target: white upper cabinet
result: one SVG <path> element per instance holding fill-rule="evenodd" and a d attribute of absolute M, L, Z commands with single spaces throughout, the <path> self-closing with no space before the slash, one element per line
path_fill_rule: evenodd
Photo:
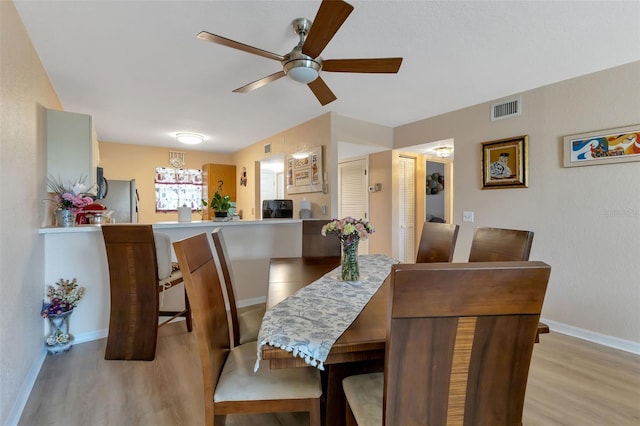
<path fill-rule="evenodd" d="M 87 185 L 95 185 L 96 177 L 96 168 L 99 163 L 98 144 L 91 116 L 84 114 L 54 110 L 47 110 L 47 175 L 66 184 L 76 182 L 80 177 L 84 177 Z"/>

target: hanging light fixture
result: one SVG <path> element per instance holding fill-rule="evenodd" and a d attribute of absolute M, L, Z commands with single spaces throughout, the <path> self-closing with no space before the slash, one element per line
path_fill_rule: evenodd
<path fill-rule="evenodd" d="M 176 138 L 179 142 L 190 145 L 193 145 L 202 143 L 204 139 L 204 136 L 199 134 L 193 133 L 177 133 Z"/>
<path fill-rule="evenodd" d="M 451 147 L 443 146 L 441 147 L 435 148 L 434 150 L 437 156 L 441 158 L 447 158 L 451 156 L 453 150 Z"/>

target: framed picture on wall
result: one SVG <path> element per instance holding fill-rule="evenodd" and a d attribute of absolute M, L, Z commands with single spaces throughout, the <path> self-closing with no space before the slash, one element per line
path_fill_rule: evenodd
<path fill-rule="evenodd" d="M 321 192 L 323 189 L 323 163 L 322 146 L 318 146 L 308 150 L 306 157 L 302 158 L 294 158 L 293 154 L 287 155 L 287 193 L 292 194 L 314 192 Z"/>
<path fill-rule="evenodd" d="M 481 143 L 482 155 L 482 189 L 519 188 L 526 188 L 528 177 L 527 151 L 528 147 L 528 135 L 523 135 L 516 137 L 486 142 Z"/>
<path fill-rule="evenodd" d="M 636 125 L 567 136 L 564 137 L 564 159 L 563 163 L 564 167 L 569 167 L 593 165 L 636 161 L 640 161 L 640 124 Z"/>

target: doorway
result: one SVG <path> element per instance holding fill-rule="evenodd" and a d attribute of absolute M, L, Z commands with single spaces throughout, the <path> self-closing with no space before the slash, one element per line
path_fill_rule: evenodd
<path fill-rule="evenodd" d="M 260 161 L 260 199 L 259 208 L 261 213 L 262 203 L 264 200 L 277 199 L 283 199 L 285 194 L 284 177 L 284 155 L 274 155 L 274 156 Z"/>
<path fill-rule="evenodd" d="M 401 262 L 410 263 L 415 261 L 416 253 L 416 213 L 416 158 L 400 155 L 398 164 L 399 200 L 398 204 L 399 234 L 398 257 Z"/>
<path fill-rule="evenodd" d="M 339 163 L 338 172 L 339 199 L 338 202 L 338 217 L 342 218 L 350 216 L 356 219 L 364 219 L 368 220 L 368 179 L 367 174 L 368 162 L 368 158 L 358 158 L 352 160 Z M 368 239 L 359 242 L 358 251 L 359 254 L 368 254 Z"/>
<path fill-rule="evenodd" d="M 426 186 L 425 209 L 425 222 L 441 222 L 450 224 L 454 223 L 453 218 L 453 161 L 449 159 L 442 159 L 428 158 L 426 161 Z"/>

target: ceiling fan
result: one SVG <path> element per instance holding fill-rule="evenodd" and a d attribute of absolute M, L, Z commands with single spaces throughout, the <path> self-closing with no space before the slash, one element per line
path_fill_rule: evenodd
<path fill-rule="evenodd" d="M 300 40 L 290 53 L 280 55 L 251 46 L 217 35 L 203 31 L 196 36 L 201 39 L 281 62 L 283 70 L 257 80 L 234 90 L 237 93 L 244 93 L 257 89 L 286 75 L 293 80 L 302 83 L 307 84 L 321 104 L 325 105 L 337 99 L 333 93 L 319 75 L 321 71 L 332 72 L 367 73 L 398 73 L 403 58 L 334 59 L 323 60 L 319 55 L 339 29 L 352 11 L 353 6 L 341 0 L 323 0 L 313 22 L 305 18 L 295 19 L 292 23 L 293 30 L 299 35 Z"/>

